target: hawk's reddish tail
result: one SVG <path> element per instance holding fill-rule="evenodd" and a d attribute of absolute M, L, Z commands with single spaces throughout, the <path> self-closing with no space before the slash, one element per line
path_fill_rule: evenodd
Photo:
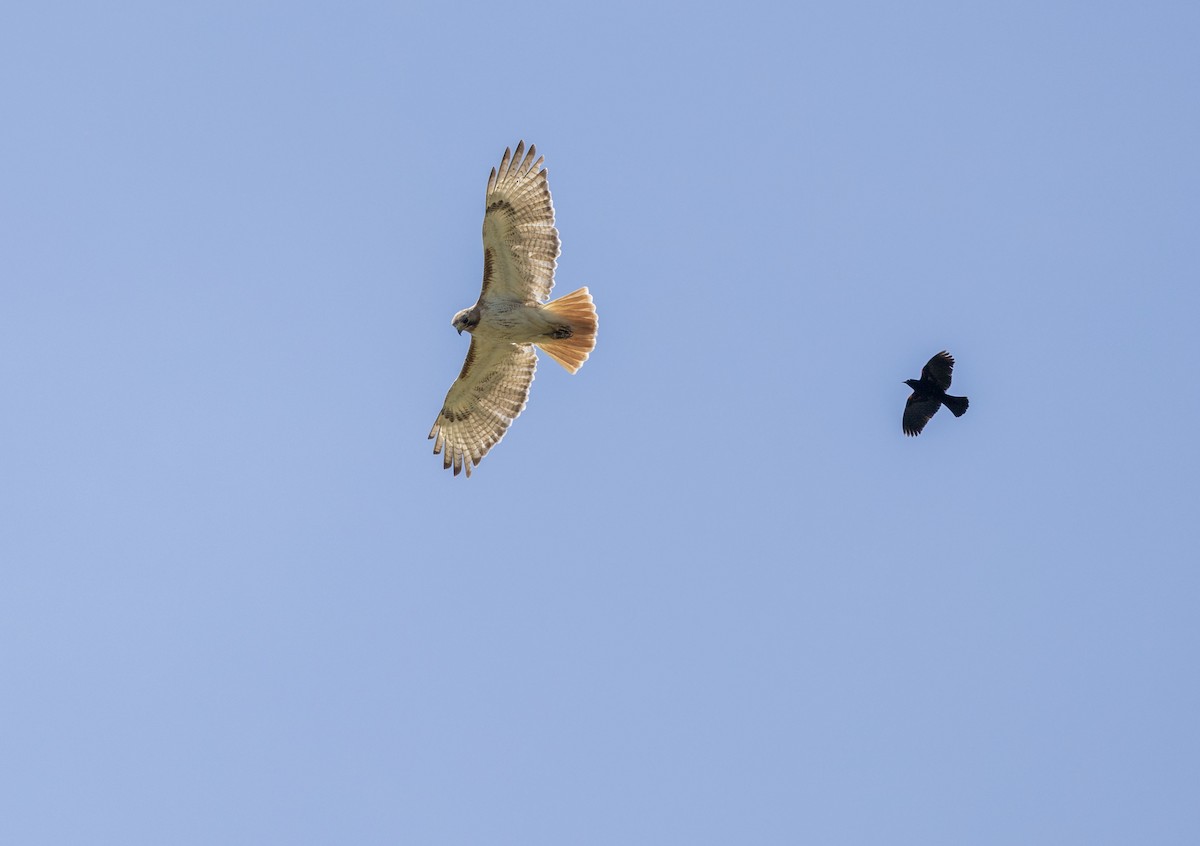
<path fill-rule="evenodd" d="M 569 325 L 571 333 L 566 337 L 540 340 L 536 344 L 573 375 L 589 357 L 595 346 L 598 323 L 598 317 L 588 289 L 584 287 L 543 306 L 548 315 Z"/>

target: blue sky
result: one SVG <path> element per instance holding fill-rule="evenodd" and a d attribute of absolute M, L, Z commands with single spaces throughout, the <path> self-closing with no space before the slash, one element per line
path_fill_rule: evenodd
<path fill-rule="evenodd" d="M 6 4 L 0 22 L 0 841 L 25 844 L 1194 843 L 1200 828 L 1198 489 L 1200 254 L 1200 11 L 1191 3 L 527 5 L 215 3 Z M 468 347 L 448 321 L 479 294 L 484 182 L 505 149 L 523 137 L 545 154 L 563 243 L 556 294 L 588 284 L 601 314 L 598 350 L 575 377 L 543 358 L 527 410 L 469 480 L 445 473 L 425 436 Z M 942 348 L 957 357 L 954 388 L 972 400 L 963 419 L 941 412 L 917 440 L 900 434 L 907 379 Z"/>

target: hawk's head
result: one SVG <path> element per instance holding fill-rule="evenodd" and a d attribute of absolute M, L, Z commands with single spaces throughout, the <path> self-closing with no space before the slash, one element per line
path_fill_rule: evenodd
<path fill-rule="evenodd" d="M 458 312 L 453 318 L 452 325 L 460 334 L 465 330 L 471 333 L 479 322 L 479 312 L 478 307 L 472 307 Z"/>

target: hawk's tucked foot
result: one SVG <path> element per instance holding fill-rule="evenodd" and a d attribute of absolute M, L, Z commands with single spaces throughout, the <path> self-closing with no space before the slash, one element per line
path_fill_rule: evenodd
<path fill-rule="evenodd" d="M 595 308 L 588 289 L 584 287 L 544 306 L 545 311 L 551 316 L 565 322 L 566 326 L 555 330 L 554 338 L 536 342 L 538 346 L 573 375 L 588 358 L 596 343 L 598 320 Z"/>

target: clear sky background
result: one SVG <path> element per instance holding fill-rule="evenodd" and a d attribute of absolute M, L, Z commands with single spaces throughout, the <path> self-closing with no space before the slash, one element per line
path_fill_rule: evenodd
<path fill-rule="evenodd" d="M 409 4 L 405 3 L 34 3 L 0 8 L 0 842 L 16 844 L 1194 844 L 1200 836 L 1200 448 L 1200 8 L 1195 3 Z M 599 347 L 576 377 L 544 357 L 526 411 L 469 480 L 443 471 L 426 435 L 469 345 L 449 323 L 480 291 L 483 197 L 488 170 L 522 137 L 545 154 L 563 243 L 556 294 L 588 284 L 600 311 Z M 900 434 L 907 379 L 942 348 L 957 357 L 954 390 L 972 399 L 963 419 L 941 411 L 917 440 Z"/>

